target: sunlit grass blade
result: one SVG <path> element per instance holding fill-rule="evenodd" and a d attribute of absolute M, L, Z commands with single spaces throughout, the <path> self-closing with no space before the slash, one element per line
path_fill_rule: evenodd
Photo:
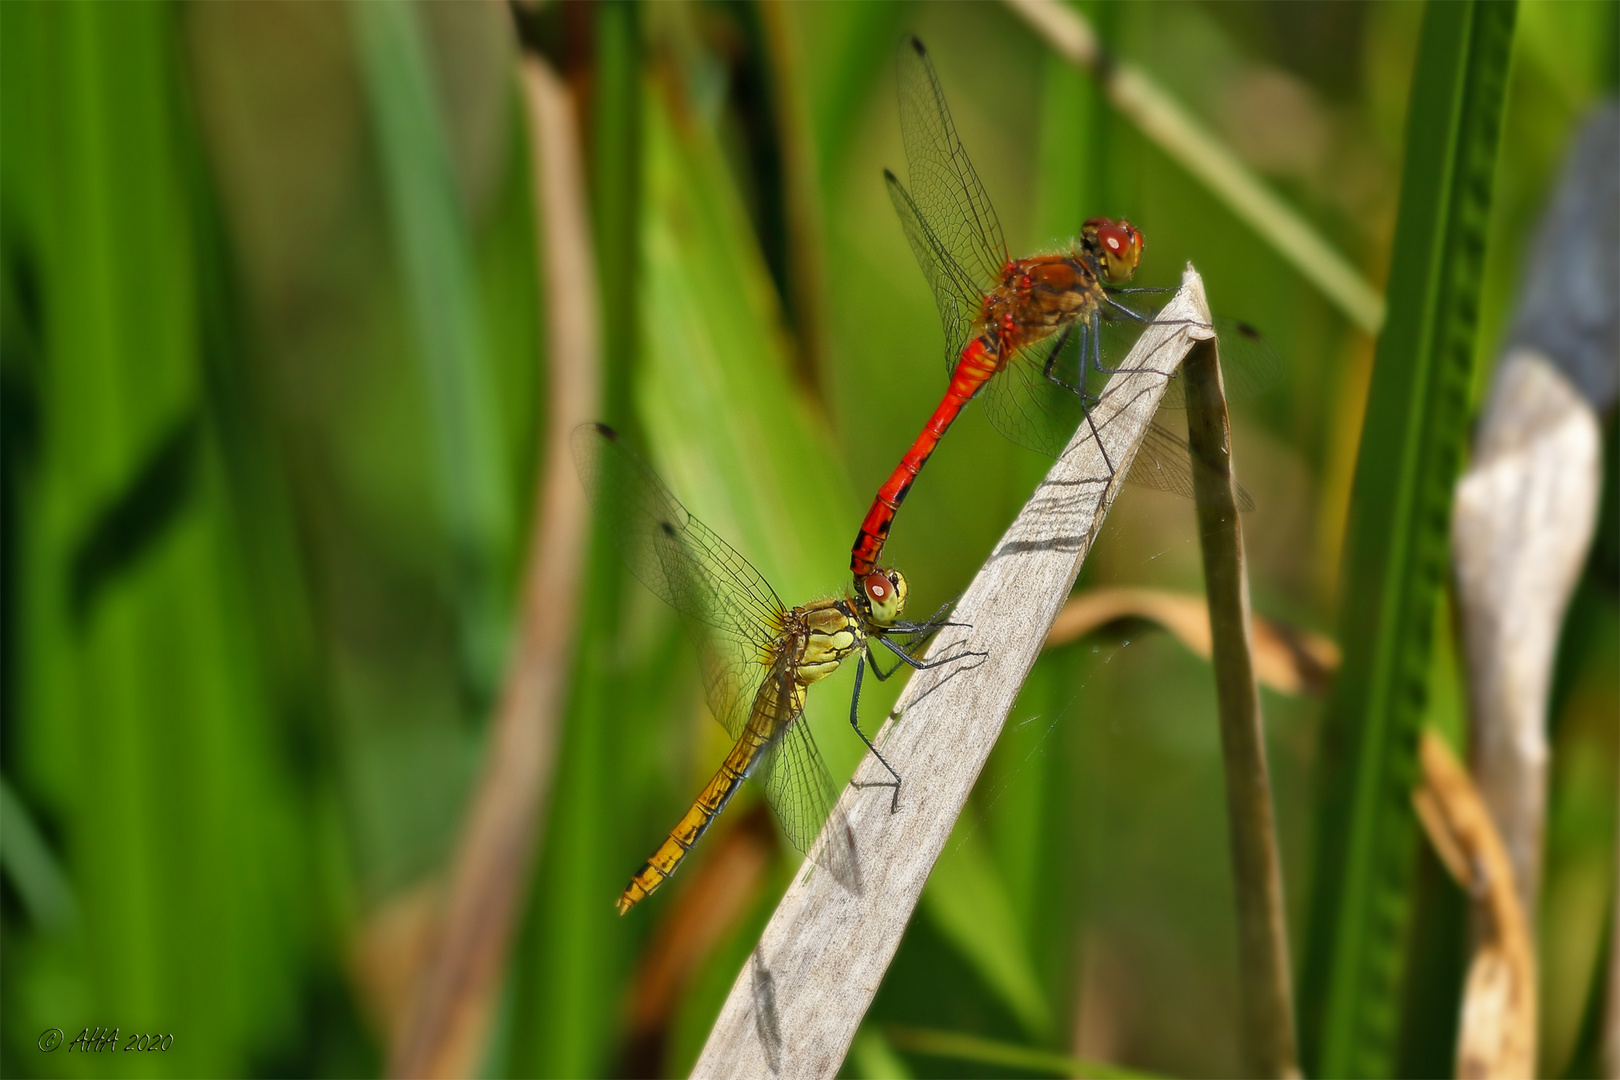
<path fill-rule="evenodd" d="M 1349 542 L 1343 571 L 1341 633 L 1345 654 L 1325 735 L 1328 772 L 1321 809 L 1316 899 L 1302 1006 L 1312 1074 L 1384 1075 L 1392 1071 L 1408 957 L 1405 940 L 1417 830 L 1410 805 L 1417 740 L 1428 707 L 1437 605 L 1448 577 L 1447 522 L 1464 437 L 1488 216 L 1515 11 L 1510 3 L 1429 4 L 1414 72 L 1401 200 L 1391 276 L 1389 321 L 1380 339 L 1353 489 Z"/>
<path fill-rule="evenodd" d="M 960 819 L 931 875 L 923 895 L 924 908 L 943 937 L 951 941 L 1019 1021 L 1026 1033 L 1037 1039 L 1049 1036 L 1054 1019 L 1031 959 L 1030 948 L 990 846 L 989 837 L 970 813 Z"/>
<path fill-rule="evenodd" d="M 28 509 L 6 534 L 24 571 L 9 604 L 20 644 L 8 700 L 26 720 L 8 728 L 7 781 L 61 861 L 79 916 L 65 934 L 33 934 L 8 919 L 5 982 L 7 1035 L 28 1026 L 29 1070 L 69 1068 L 40 1059 L 33 1040 L 49 1026 L 76 1031 L 94 1013 L 125 1032 L 187 1029 L 190 1039 L 161 1062 L 146 1054 L 101 1064 L 127 1074 L 238 1075 L 291 1021 L 309 925 L 310 868 L 297 844 L 292 783 L 241 580 L 242 563 L 205 380 L 208 321 L 227 317 L 203 281 L 224 271 L 204 253 L 195 138 L 179 78 L 178 9 L 167 5 L 69 6 L 15 4 L 0 11 L 0 59 L 7 95 L 3 143 L 6 240 L 8 310 L 30 318 L 26 357 L 10 354 L 19 337 L 7 329 L 7 392 L 31 399 L 41 439 L 20 475 Z"/>
<path fill-rule="evenodd" d="M 497 681 L 503 657 L 508 603 L 504 591 L 514 532 L 505 457 L 499 452 L 491 393 L 486 377 L 488 354 L 478 302 L 466 213 L 458 196 L 418 11 L 398 0 L 381 0 L 350 8 L 362 74 L 371 111 L 394 237 L 416 327 L 415 353 L 421 364 L 432 426 L 427 436 L 434 450 L 440 496 L 451 537 L 462 619 L 460 633 L 466 671 L 486 697 Z"/>
<path fill-rule="evenodd" d="M 577 649 L 547 825 L 514 981 L 510 1069 L 518 1075 L 592 1075 L 611 1071 L 618 1009 L 637 929 L 621 922 L 612 904 L 643 852 L 628 833 L 643 814 L 646 754 L 635 746 L 669 718 L 667 661 L 657 650 L 627 650 L 620 644 L 624 590 L 640 588 L 625 573 L 599 520 L 593 527 L 577 631 Z M 641 24 L 636 5 L 612 2 L 590 8 L 595 46 L 591 110 L 584 123 L 601 320 L 602 396 L 599 417 L 629 432 L 639 432 L 631 407 L 640 315 L 640 230 L 643 211 Z"/>
<path fill-rule="evenodd" d="M 1150 1080 L 1151 1074 L 1099 1062 L 958 1033 L 896 1026 L 883 1029 L 890 1046 L 917 1054 L 983 1065 L 998 1066 L 1077 1077 L 1092 1077 L 1098 1080 Z"/>

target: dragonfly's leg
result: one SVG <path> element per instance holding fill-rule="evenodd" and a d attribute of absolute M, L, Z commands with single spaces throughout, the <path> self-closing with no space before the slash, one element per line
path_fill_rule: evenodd
<path fill-rule="evenodd" d="M 1156 322 L 1153 318 L 1109 298 L 1104 297 L 1106 302 L 1126 319 L 1146 324 Z M 1121 373 L 1145 373 L 1162 374 L 1154 369 L 1118 367 L 1110 368 L 1103 366 L 1099 354 L 1095 362 L 1096 370 L 1105 375 Z M 1168 320 L 1160 325 L 1194 325 L 1207 328 L 1209 324 L 1202 323 L 1197 320 Z M 1139 290 L 1115 290 L 1125 292 Z"/>
<path fill-rule="evenodd" d="M 908 650 L 885 637 L 881 639 L 883 644 L 900 659 L 896 666 L 887 673 L 879 676 L 883 680 L 893 675 L 898 670 L 901 663 L 915 670 L 926 670 L 944 665 L 970 655 L 985 655 L 980 653 L 968 652 L 958 652 L 942 658 L 924 661 L 913 656 Z M 874 656 L 872 666 L 875 674 L 879 669 Z"/>
<path fill-rule="evenodd" d="M 885 681 L 896 673 L 902 666 L 901 661 L 896 660 L 893 667 L 885 672 L 878 663 L 877 654 L 868 646 L 865 654 L 869 657 L 867 661 L 875 677 L 881 681 Z M 891 650 L 895 647 L 890 645 Z"/>
<path fill-rule="evenodd" d="M 903 634 L 911 636 L 913 640 L 907 643 L 910 646 L 946 627 L 970 628 L 970 624 L 953 622 L 948 619 L 948 614 L 956 602 L 956 599 L 945 601 L 925 622 L 897 621 L 885 628 L 886 632 Z"/>
<path fill-rule="evenodd" d="M 1043 368 L 1043 375 L 1046 379 L 1072 391 L 1076 388 L 1063 382 L 1060 376 L 1054 374 L 1058 360 L 1074 328 L 1074 323 L 1065 326 L 1053 348 L 1049 352 Z M 1083 371 L 1083 343 L 1082 345 L 1082 373 Z"/>
<path fill-rule="evenodd" d="M 1054 372 L 1059 355 L 1066 344 L 1069 334 L 1075 331 L 1076 324 L 1072 324 L 1063 331 L 1063 336 L 1049 355 L 1043 369 L 1043 375 L 1047 380 L 1080 398 L 1083 405 L 1100 400 L 1094 395 L 1089 394 L 1085 387 L 1088 342 L 1093 349 L 1098 338 L 1094 327 L 1082 322 L 1078 326 L 1079 340 L 1076 382 L 1072 384 L 1064 381 L 1059 374 Z"/>
<path fill-rule="evenodd" d="M 1091 407 L 1083 393 L 1079 398 L 1084 416 L 1104 462 L 1105 469 L 1111 481 L 1116 474 L 1116 470 L 1101 439 L 1100 433 L 1091 414 Z"/>
<path fill-rule="evenodd" d="M 1079 386 L 1068 386 L 1057 379 L 1051 379 L 1078 396 L 1084 417 L 1101 453 L 1110 479 L 1114 476 L 1115 470 L 1109 458 L 1090 410 L 1092 403 L 1084 389 L 1088 347 L 1094 363 L 1100 368 L 1100 335 L 1098 331 L 1098 316 L 1094 311 L 1090 318 L 1080 326 L 1081 338 L 1079 352 Z M 1048 368 L 1052 365 L 1049 359 Z"/>
<path fill-rule="evenodd" d="M 893 778 L 893 783 L 879 782 L 875 786 L 892 786 L 894 790 L 891 802 L 891 814 L 899 811 L 898 799 L 901 782 L 900 776 L 888 763 L 860 727 L 858 713 L 861 685 L 867 654 L 871 651 L 868 644 L 857 656 L 855 680 L 850 712 L 850 722 L 854 731 L 884 768 Z M 875 674 L 878 670 L 874 657 L 873 668 Z"/>
<path fill-rule="evenodd" d="M 1099 431 L 1091 415 L 1088 397 L 1083 387 L 1088 329 L 1083 326 L 1080 353 L 1080 385 L 1069 385 L 1053 372 L 1058 357 L 1074 324 L 1064 330 L 1064 337 L 1050 353 L 1043 369 L 1043 377 L 1076 395 L 1080 402 L 1085 419 L 1102 454 L 1109 477 L 1113 477 L 1115 471 L 1102 444 Z M 1094 329 L 1097 315 L 1093 314 L 1089 333 L 1093 355 L 1097 354 L 1099 336 Z"/>
<path fill-rule="evenodd" d="M 1146 324 L 1154 321 L 1152 316 L 1145 314 L 1115 300 L 1108 296 L 1104 296 L 1104 301 L 1118 316 L 1122 316 L 1128 320 Z"/>

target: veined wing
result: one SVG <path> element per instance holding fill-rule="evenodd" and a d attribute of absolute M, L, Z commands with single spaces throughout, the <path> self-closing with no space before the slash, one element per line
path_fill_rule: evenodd
<path fill-rule="evenodd" d="M 1087 422 L 1079 395 L 1045 377 L 1045 363 L 1061 345 L 1053 373 L 1072 386 L 1080 374 L 1079 351 L 1086 344 L 1082 335 L 1075 333 L 1065 343 L 1059 334 L 1021 349 L 1015 361 L 991 380 L 980 394 L 987 417 L 998 431 L 1011 441 L 1051 457 L 1060 456 L 1073 434 Z M 1136 486 L 1169 492 L 1189 499 L 1194 497 L 1190 446 L 1156 417 L 1148 429 L 1126 481 Z M 1087 390 L 1100 396 L 1107 378 L 1088 371 Z M 1251 496 L 1239 485 L 1236 494 L 1238 508 L 1245 512 L 1255 509 Z M 1179 389 L 1180 378 L 1172 378 L 1171 387 Z"/>
<path fill-rule="evenodd" d="M 681 614 L 701 652 L 710 707 L 733 738 L 740 733 L 765 672 L 761 665 L 772 661 L 773 642 L 782 628 L 785 608 L 766 580 L 744 557 L 687 511 L 643 459 L 626 446 L 617 432 L 604 424 L 585 424 L 572 436 L 576 463 L 601 518 L 628 567 L 641 582 Z"/>
<path fill-rule="evenodd" d="M 1062 334 L 1056 334 L 1021 348 L 1011 362 L 989 380 L 978 396 L 987 417 L 998 432 L 1014 443 L 1050 457 L 1058 457 L 1085 418 L 1079 395 L 1045 377 L 1045 366 L 1055 350 L 1064 345 L 1054 368 L 1054 375 L 1073 385 L 1077 372 L 1075 335 L 1070 335 L 1066 347 Z"/>
<path fill-rule="evenodd" d="M 956 132 L 939 79 L 920 40 L 909 36 L 898 51 L 897 74 L 901 127 L 908 163 L 908 184 L 921 217 L 949 255 L 984 292 L 998 285 L 1008 258 L 1006 242 L 991 202 Z"/>
<path fill-rule="evenodd" d="M 1149 427 L 1126 480 L 1135 485 L 1166 491 L 1190 499 L 1196 497 L 1193 486 L 1191 448 L 1186 441 L 1163 426 L 1162 421 L 1156 418 Z M 1253 499 L 1239 483 L 1235 488 L 1236 509 L 1245 513 L 1256 509 Z"/>
<path fill-rule="evenodd" d="M 789 665 L 784 661 L 767 686 L 761 688 L 760 702 L 770 696 L 777 711 L 774 721 L 778 732 L 759 770 L 767 796 L 790 843 L 852 892 L 860 892 L 860 877 L 852 827 L 837 808 L 837 792 L 807 724 L 802 719 L 802 696 L 794 695 Z"/>
<path fill-rule="evenodd" d="M 886 170 L 884 174 L 889 194 L 912 250 L 931 288 L 945 331 L 947 372 L 951 371 L 971 336 L 982 306 L 984 293 L 929 226 L 911 195 L 892 173 Z"/>
<path fill-rule="evenodd" d="M 1244 321 L 1216 315 L 1211 325 L 1216 335 L 1225 394 L 1229 401 L 1247 400 L 1259 396 L 1276 383 L 1281 370 L 1281 362 L 1273 343 L 1254 326 Z M 1116 367 L 1123 363 L 1146 326 L 1157 319 L 1157 314 L 1149 310 L 1139 310 L 1112 298 L 1104 309 L 1098 351 L 1105 366 Z M 1186 408 L 1182 379 L 1172 377 L 1162 406 L 1171 409 Z"/>

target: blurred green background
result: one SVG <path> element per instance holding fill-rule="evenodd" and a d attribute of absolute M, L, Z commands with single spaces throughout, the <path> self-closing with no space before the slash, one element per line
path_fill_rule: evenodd
<path fill-rule="evenodd" d="M 5 1075 L 352 1075 L 379 1072 L 478 770 L 505 660 L 546 412 L 545 297 L 513 12 L 498 5 L 50 4 L 0 3 L 0 368 L 3 396 L 0 1057 Z M 1167 286 L 1193 261 L 1217 311 L 1261 326 L 1285 360 L 1280 384 L 1237 409 L 1234 460 L 1259 508 L 1244 520 L 1256 612 L 1331 635 L 1358 444 L 1374 343 L 1001 4 L 689 3 L 525 7 L 525 38 L 569 81 L 582 134 L 604 312 L 605 418 L 630 429 L 686 504 L 759 566 L 789 605 L 839 590 L 858 515 L 944 390 L 939 321 L 880 182 L 885 165 L 904 175 L 891 69 L 902 33 L 923 37 L 1015 254 L 1062 243 L 1089 215 L 1127 216 L 1148 238 L 1140 283 Z M 848 1075 L 983 1075 L 991 1066 L 896 1048 L 888 1025 L 964 1032 L 1175 1075 L 1239 1073 L 1235 940 L 1212 678 L 1206 664 L 1143 623 L 1050 651 L 1035 668 L 844 1067 Z M 586 604 L 624 598 L 583 630 L 543 832 L 483 1072 L 488 1075 L 683 1075 L 796 863 L 744 792 L 671 885 L 623 919 L 611 902 L 724 754 L 675 619 L 637 587 L 601 587 L 600 562 Z M 1080 5 L 1112 51 L 1147 70 L 1380 287 L 1388 274 L 1422 4 L 1237 2 Z M 1620 793 L 1620 610 L 1612 476 L 1601 535 L 1569 618 L 1552 706 L 1555 752 L 1541 926 L 1543 1075 L 1597 1071 Z M 1616 83 L 1615 3 L 1525 3 L 1518 11 L 1481 307 L 1481 393 L 1534 228 L 1575 125 Z M 923 612 L 960 592 L 1046 468 L 968 408 L 909 497 L 887 550 Z M 1321 701 L 1264 697 L 1296 970 L 1313 905 Z M 1109 518 L 1078 587 L 1200 588 L 1192 505 L 1130 489 Z M 665 968 L 683 894 L 750 835 L 769 862 L 730 884 L 739 898 L 682 963 Z M 175 1035 L 167 1054 L 41 1054 L 39 1032 L 93 1026 Z M 840 781 L 862 749 L 841 725 L 849 673 L 812 693 L 811 722 Z M 1450 1061 L 1445 1022 L 1403 1031 L 1398 1072 Z M 1462 924 L 1426 927 L 1406 948 L 1444 968 L 1465 940 Z M 1441 647 L 1434 710 L 1458 710 L 1450 649 Z M 898 684 L 869 687 L 861 713 L 874 731 Z"/>

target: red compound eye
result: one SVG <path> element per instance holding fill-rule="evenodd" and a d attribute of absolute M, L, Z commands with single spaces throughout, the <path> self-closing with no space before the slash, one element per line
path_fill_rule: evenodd
<path fill-rule="evenodd" d="M 1110 253 L 1122 254 L 1129 250 L 1132 245 L 1132 235 L 1134 230 L 1127 224 L 1117 224 L 1111 222 L 1098 228 L 1098 239 Z"/>
<path fill-rule="evenodd" d="M 868 597 L 872 602 L 881 604 L 887 601 L 892 594 L 893 586 L 885 576 L 879 573 L 872 573 L 863 580 L 863 587 Z"/>

